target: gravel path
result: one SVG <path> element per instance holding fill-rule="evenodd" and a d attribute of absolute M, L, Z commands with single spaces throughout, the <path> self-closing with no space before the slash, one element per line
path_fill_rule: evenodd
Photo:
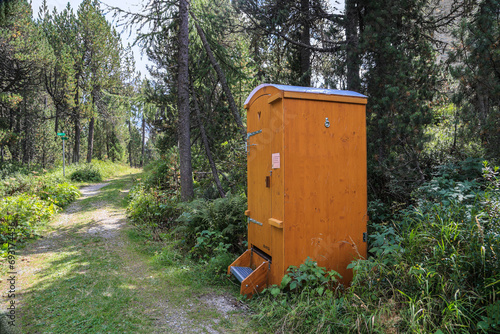
<path fill-rule="evenodd" d="M 251 333 L 244 329 L 246 320 L 244 314 L 245 308 L 238 300 L 228 294 L 210 293 L 195 296 L 180 289 L 175 283 L 161 281 L 161 274 L 154 270 L 134 248 L 133 242 L 128 237 L 126 231 L 132 227 L 127 223 L 124 209 L 111 205 L 104 200 L 97 198 L 103 188 L 112 183 L 108 182 L 88 186 L 81 189 L 82 197 L 65 209 L 51 225 L 49 233 L 44 237 L 26 246 L 18 263 L 19 285 L 19 304 L 22 305 L 25 294 L 34 293 L 44 276 L 43 272 L 48 270 L 49 263 L 61 253 L 75 248 L 75 238 L 80 243 L 89 240 L 102 240 L 105 256 L 122 264 L 114 273 L 138 289 L 137 300 L 130 308 L 144 313 L 144 317 L 153 319 L 153 330 L 149 329 L 140 332 L 152 333 Z M 172 294 L 185 293 L 186 297 L 176 297 L 177 302 L 171 304 Z M 222 329 L 218 324 L 222 321 L 229 323 L 231 330 Z M 119 190 L 117 196 L 124 196 L 128 190 Z M 214 314 L 208 318 L 196 316 L 198 314 Z M 84 267 L 77 272 L 85 276 L 87 271 Z M 178 299 L 182 300 L 180 307 Z"/>

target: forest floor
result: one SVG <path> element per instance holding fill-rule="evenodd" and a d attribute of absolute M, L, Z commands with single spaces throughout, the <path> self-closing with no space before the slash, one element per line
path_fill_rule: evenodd
<path fill-rule="evenodd" d="M 16 327 L 20 333 L 250 333 L 247 308 L 225 289 L 215 289 L 202 284 L 195 284 L 188 279 L 185 273 L 193 269 L 184 265 L 160 266 L 151 262 L 151 257 L 141 251 L 148 242 L 139 237 L 135 229 L 126 219 L 127 194 L 133 183 L 134 174 L 128 174 L 105 182 L 81 188 L 82 197 L 64 210 L 48 227 L 43 238 L 30 243 L 23 249 L 16 262 L 17 277 L 16 286 Z"/>

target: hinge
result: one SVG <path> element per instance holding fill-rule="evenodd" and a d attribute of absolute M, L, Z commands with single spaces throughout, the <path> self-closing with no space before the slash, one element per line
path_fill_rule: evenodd
<path fill-rule="evenodd" d="M 363 232 L 363 242 L 367 242 L 367 232 Z"/>
<path fill-rule="evenodd" d="M 247 154 L 249 153 L 249 149 L 248 151 L 249 146 L 256 146 L 256 144 L 253 144 L 249 145 L 248 142 L 249 138 L 252 136 L 256 135 L 260 133 L 262 133 L 262 129 L 260 130 L 259 130 L 249 133 L 247 133 L 246 140 L 246 146 L 245 146 Z"/>

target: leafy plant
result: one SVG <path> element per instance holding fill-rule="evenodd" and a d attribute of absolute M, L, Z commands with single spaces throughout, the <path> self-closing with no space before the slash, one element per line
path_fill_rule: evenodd
<path fill-rule="evenodd" d="M 481 316 L 481 321 L 477 324 L 478 328 L 485 331 L 494 332 L 500 331 L 500 301 L 496 301 L 496 302 L 485 307 L 485 311 L 486 315 Z"/>
<path fill-rule="evenodd" d="M 40 194 L 40 198 L 48 201 L 60 207 L 64 207 L 78 198 L 81 194 L 77 187 L 66 182 L 59 184 L 51 185 L 44 187 Z"/>
<path fill-rule="evenodd" d="M 190 251 L 190 253 L 194 258 L 199 259 L 206 261 L 210 260 L 213 257 L 220 254 L 228 253 L 228 249 L 232 246 L 231 245 L 228 240 L 224 237 L 220 231 L 214 231 L 204 230 L 204 231 L 197 233 L 196 243 Z"/>
<path fill-rule="evenodd" d="M 246 220 L 244 214 L 244 209 L 246 206 L 246 198 L 228 193 L 226 198 L 221 198 L 211 201 L 199 199 L 188 203 L 182 203 L 178 206 L 183 211 L 177 220 L 178 224 L 175 230 L 180 234 L 185 241 L 187 248 L 191 249 L 197 242 L 198 233 L 205 231 L 218 232 L 231 246 L 228 250 L 235 253 L 242 251 L 245 248 L 243 243 L 246 238 Z"/>
<path fill-rule="evenodd" d="M 328 290 L 334 287 L 334 286 L 342 276 L 338 273 L 332 270 L 328 271 L 323 267 L 319 267 L 316 262 L 309 257 L 299 267 L 291 266 L 288 268 L 288 272 L 283 278 L 281 284 L 281 290 L 299 291 L 303 289 L 307 289 L 313 291 L 320 296 Z"/>
<path fill-rule="evenodd" d="M 179 214 L 177 207 L 177 203 L 176 199 L 161 191 L 146 189 L 139 185 L 130 192 L 130 201 L 127 210 L 127 214 L 137 227 L 143 228 L 149 231 L 153 239 L 158 240 L 161 238 L 160 233 L 165 230 L 172 228 L 176 219 Z"/>
<path fill-rule="evenodd" d="M 84 164 L 78 169 L 72 173 L 71 172 L 70 178 L 72 181 L 81 182 L 98 182 L 102 181 L 102 176 L 100 170 L 91 164 Z"/>
<path fill-rule="evenodd" d="M 7 248 L 9 243 L 13 243 L 22 242 L 30 238 L 35 238 L 38 234 L 39 228 L 42 224 L 47 222 L 58 210 L 54 204 L 44 201 L 33 195 L 24 194 L 16 196 L 4 198 L 0 200 L 0 243 L 3 245 L 2 248 L 3 253 Z"/>

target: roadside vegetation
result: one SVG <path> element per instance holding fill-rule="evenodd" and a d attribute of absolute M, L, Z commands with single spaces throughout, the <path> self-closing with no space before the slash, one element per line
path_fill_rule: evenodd
<path fill-rule="evenodd" d="M 6 257 L 9 244 L 14 244 L 18 247 L 28 240 L 39 237 L 44 227 L 53 217 L 57 213 L 80 196 L 79 187 L 94 182 L 114 176 L 129 167 L 114 163 L 94 160 L 91 164 L 84 163 L 67 166 L 64 178 L 62 167 L 54 168 L 49 170 L 37 167 L 32 168 L 14 163 L 4 163 L 0 165 L 0 241 L 2 246 L 0 250 L 0 257 Z"/>
<path fill-rule="evenodd" d="M 338 274 L 319 267 L 309 258 L 298 268 L 291 268 L 280 286 L 271 286 L 248 303 L 254 311 L 253 322 L 262 332 L 331 333 L 377 333 L 398 332 L 441 333 L 496 332 L 500 327 L 498 289 L 500 282 L 500 186 L 499 169 L 477 158 L 471 158 L 461 162 L 447 164 L 435 168 L 431 178 L 413 191 L 410 203 L 390 207 L 376 200 L 369 203 L 369 258 L 353 262 L 350 266 L 357 273 L 351 286 L 347 287 L 337 284 Z M 246 205 L 244 193 L 213 199 L 200 197 L 188 203 L 179 201 L 179 193 L 169 184 L 178 172 L 173 166 L 169 176 L 160 181 L 158 169 L 163 169 L 163 161 L 151 165 L 130 193 L 129 216 L 141 235 L 149 240 L 148 247 L 157 247 L 151 256 L 154 260 L 166 267 L 189 263 L 190 267 L 204 283 L 229 286 L 236 295 L 239 285 L 226 276 L 227 267 L 246 247 L 246 222 L 243 215 Z"/>
<path fill-rule="evenodd" d="M 334 286 L 333 290 L 326 290 L 330 285 L 325 278 L 331 276 L 310 263 L 306 268 L 293 269 L 280 286 L 272 287 L 251 303 L 258 312 L 257 319 L 265 323 L 275 332 L 322 333 L 497 333 L 500 329 L 500 302 L 498 295 L 500 280 L 500 195 L 498 169 L 485 165 L 482 170 L 478 160 L 469 160 L 461 164 L 451 164 L 442 167 L 431 180 L 414 191 L 412 204 L 392 213 L 381 211 L 372 202 L 371 209 L 369 258 L 356 261 L 350 265 L 356 274 L 350 287 Z M 300 285 L 292 286 L 294 281 Z"/>

